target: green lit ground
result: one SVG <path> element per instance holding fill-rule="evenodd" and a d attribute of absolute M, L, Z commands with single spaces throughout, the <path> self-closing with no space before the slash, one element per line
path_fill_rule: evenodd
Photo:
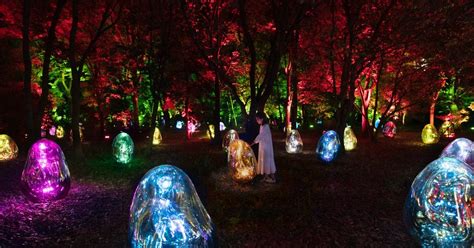
<path fill-rule="evenodd" d="M 135 187 L 145 172 L 153 166 L 166 163 L 178 166 L 185 170 L 193 181 L 203 202 L 216 225 L 219 245 L 225 247 L 357 247 L 415 246 L 405 231 L 402 220 L 403 204 L 412 180 L 423 167 L 437 157 L 448 141 L 444 140 L 435 145 L 422 145 L 419 132 L 402 132 L 393 140 L 380 138 L 378 144 L 360 140 L 358 149 L 347 154 L 331 165 L 324 165 L 317 161 L 313 152 L 316 146 L 317 134 L 310 132 L 302 132 L 305 145 L 303 155 L 289 155 L 284 151 L 283 135 L 274 133 L 278 183 L 274 185 L 259 183 L 243 186 L 233 184 L 226 173 L 226 155 L 219 148 L 211 146 L 207 140 L 197 138 L 187 144 L 181 134 L 163 133 L 164 142 L 150 153 L 138 144 L 138 154 L 129 168 L 121 167 L 113 161 L 109 145 L 85 147 L 86 157 L 76 160 L 68 158 L 73 184 L 68 196 L 63 200 L 46 205 L 28 203 L 21 195 L 18 182 L 25 154 L 16 161 L 0 165 L 0 247 L 9 247 L 16 245 L 50 247 L 127 247 L 128 210 Z M 472 139 L 473 135 L 471 131 L 467 136 Z"/>

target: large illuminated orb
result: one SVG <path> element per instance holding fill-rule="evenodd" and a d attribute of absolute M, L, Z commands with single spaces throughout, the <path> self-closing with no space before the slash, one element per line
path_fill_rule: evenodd
<path fill-rule="evenodd" d="M 64 136 L 65 132 L 63 127 L 62 126 L 58 126 L 58 128 L 56 130 L 56 136 L 57 138 L 62 139 Z"/>
<path fill-rule="evenodd" d="M 443 122 L 439 130 L 439 134 L 444 137 L 447 138 L 455 138 L 454 125 L 451 121 L 447 120 Z"/>
<path fill-rule="evenodd" d="M 50 201 L 62 198 L 66 195 L 70 187 L 70 176 L 65 157 L 59 145 L 52 141 L 47 139 L 41 139 L 32 145 L 29 151 L 26 163 L 22 173 L 21 180 L 22 190 L 29 199 L 38 202 L 43 202 Z"/>
<path fill-rule="evenodd" d="M 350 151 L 355 149 L 357 145 L 357 138 L 354 133 L 351 127 L 352 126 L 346 126 L 345 130 L 344 131 L 344 137 L 343 139 L 344 143 L 344 147 L 346 151 Z"/>
<path fill-rule="evenodd" d="M 394 138 L 394 137 L 396 134 L 396 125 L 391 121 L 389 121 L 383 126 L 383 130 L 382 131 L 384 136 L 390 138 Z"/>
<path fill-rule="evenodd" d="M 231 129 L 225 134 L 225 136 L 223 138 L 222 147 L 227 153 L 229 145 L 233 142 L 232 141 L 239 139 L 239 135 L 238 134 L 235 130 Z"/>
<path fill-rule="evenodd" d="M 474 176 L 472 169 L 464 163 L 456 159 L 444 157 L 446 158 L 440 158 L 432 162 L 422 171 L 417 176 L 413 182 L 406 203 L 404 211 L 404 219 L 409 231 L 414 238 L 418 240 L 422 247 L 470 247 L 474 240 L 473 231 L 473 224 L 472 205 L 474 202 L 473 196 Z"/>
<path fill-rule="evenodd" d="M 464 138 L 457 138 L 445 147 L 440 157 L 450 157 L 455 158 L 469 165 L 474 168 L 474 144 L 471 140 Z"/>
<path fill-rule="evenodd" d="M 303 150 L 303 142 L 301 137 L 298 131 L 294 129 L 295 130 L 292 130 L 287 134 L 285 142 L 285 146 L 287 153 L 292 153 L 290 154 L 297 153 L 301 153 Z"/>
<path fill-rule="evenodd" d="M 324 132 L 324 133 L 319 140 L 316 150 L 316 154 L 318 158 L 324 162 L 329 163 L 333 161 L 337 158 L 338 155 L 340 150 L 340 141 L 339 137 L 335 131 L 331 130 L 330 131 Z"/>
<path fill-rule="evenodd" d="M 182 121 L 177 121 L 176 124 L 175 128 L 176 127 L 178 129 L 182 129 L 184 125 L 184 122 Z"/>
<path fill-rule="evenodd" d="M 157 128 L 156 126 L 154 131 L 152 144 L 154 145 L 158 145 L 160 144 L 162 140 L 162 136 L 160 131 L 158 127 Z"/>
<path fill-rule="evenodd" d="M 428 124 L 424 126 L 424 127 L 421 134 L 422 142 L 426 144 L 434 144 L 438 142 L 439 140 L 439 135 L 437 129 L 432 124 Z"/>
<path fill-rule="evenodd" d="M 256 168 L 257 162 L 253 151 L 249 145 L 245 142 L 239 139 L 233 141 L 230 145 L 228 149 L 228 164 L 230 171 L 231 176 L 233 180 L 240 183 L 244 183 L 252 181 L 256 174 Z"/>
<path fill-rule="evenodd" d="M 9 161 L 15 159 L 18 155 L 18 148 L 16 144 L 11 137 L 5 134 L 0 134 L 0 161 Z"/>
<path fill-rule="evenodd" d="M 140 182 L 135 191 L 130 209 L 129 235 L 132 247 L 213 247 L 213 232 L 214 230 L 212 221 L 201 201 L 190 178 L 180 169 L 171 165 L 162 165 L 154 168 L 147 172 Z"/>
<path fill-rule="evenodd" d="M 113 152 L 115 159 L 118 163 L 126 164 L 130 162 L 132 160 L 134 151 L 134 144 L 132 139 L 128 134 L 124 132 L 120 132 L 114 139 L 112 144 Z"/>

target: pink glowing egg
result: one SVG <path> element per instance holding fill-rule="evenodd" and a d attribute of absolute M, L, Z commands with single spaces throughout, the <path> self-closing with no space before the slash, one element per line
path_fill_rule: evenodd
<path fill-rule="evenodd" d="M 59 199 L 65 197 L 70 187 L 70 175 L 63 152 L 58 144 L 48 139 L 41 139 L 32 145 L 29 151 L 26 163 L 22 173 L 21 179 L 22 189 L 25 195 L 31 200 L 37 202 L 45 202 Z"/>

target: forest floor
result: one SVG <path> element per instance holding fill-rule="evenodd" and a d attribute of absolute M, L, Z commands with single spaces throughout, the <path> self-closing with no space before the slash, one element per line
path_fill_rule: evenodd
<path fill-rule="evenodd" d="M 31 203 L 22 195 L 19 185 L 20 176 L 25 159 L 25 153 L 13 162 L 0 163 L 0 247 L 128 247 L 128 226 L 129 208 L 135 188 L 144 174 L 152 167 L 162 164 L 171 164 L 182 168 L 191 178 L 216 227 L 219 247 L 415 247 L 416 245 L 406 231 L 403 222 L 403 208 L 412 180 L 428 163 L 436 159 L 449 141 L 445 140 L 435 145 L 424 145 L 421 141 L 419 131 L 402 131 L 393 139 L 379 138 L 377 143 L 359 139 L 358 149 L 341 156 L 334 164 L 326 165 L 317 160 L 314 152 L 319 135 L 314 132 L 303 132 L 304 150 L 302 154 L 286 154 L 284 146 L 284 135 L 273 132 L 277 172 L 277 184 L 268 184 L 257 182 L 247 185 L 239 185 L 231 181 L 226 168 L 226 154 L 218 147 L 210 146 L 209 140 L 196 138 L 189 142 L 184 142 L 182 134 L 164 134 L 164 141 L 150 152 L 139 144 L 137 154 L 129 167 L 121 167 L 113 161 L 110 146 L 85 146 L 85 157 L 78 159 L 70 159 L 69 152 L 65 150 L 72 179 L 71 189 L 65 199 L 50 203 Z M 471 132 L 464 136 L 473 139 Z"/>

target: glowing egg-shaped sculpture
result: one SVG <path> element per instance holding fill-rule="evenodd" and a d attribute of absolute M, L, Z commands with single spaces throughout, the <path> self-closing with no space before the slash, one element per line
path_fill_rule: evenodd
<path fill-rule="evenodd" d="M 180 169 L 171 165 L 162 165 L 154 168 L 147 172 L 140 182 L 135 191 L 130 210 L 129 235 L 132 248 L 159 247 L 214 247 L 213 236 L 214 227 L 210 217 L 197 194 L 193 184 L 189 177 Z"/>
<path fill-rule="evenodd" d="M 66 195 L 70 187 L 70 176 L 65 157 L 59 145 L 52 141 L 47 139 L 41 139 L 32 145 L 28 153 L 27 160 L 22 173 L 21 180 L 22 190 L 29 199 L 38 202 L 43 202 L 50 201 L 62 198 Z"/>
<path fill-rule="evenodd" d="M 57 138 L 62 139 L 64 136 L 65 132 L 63 127 L 62 126 L 58 126 L 58 128 L 56 130 L 56 136 Z"/>
<path fill-rule="evenodd" d="M 425 144 L 434 144 L 438 142 L 439 140 L 439 135 L 437 129 L 432 124 L 428 124 L 424 126 L 424 127 L 421 134 L 422 142 Z"/>
<path fill-rule="evenodd" d="M 439 134 L 443 137 L 448 138 L 454 138 L 455 136 L 454 128 L 454 124 L 451 122 L 447 120 L 443 122 L 439 130 Z"/>
<path fill-rule="evenodd" d="M 324 133 L 319 140 L 318 145 L 317 143 L 316 153 L 319 159 L 323 161 L 324 162 L 329 163 L 335 160 L 337 157 L 340 151 L 340 140 L 338 135 L 335 131 L 331 130 Z"/>
<path fill-rule="evenodd" d="M 56 132 L 57 128 L 53 125 L 49 130 L 49 135 L 52 136 L 56 136 Z"/>
<path fill-rule="evenodd" d="M 15 159 L 18 155 L 18 148 L 16 144 L 11 137 L 5 134 L 0 134 L 0 161 L 9 161 Z"/>
<path fill-rule="evenodd" d="M 233 180 L 239 183 L 246 183 L 252 181 L 256 174 L 256 166 L 257 162 L 253 151 L 249 145 L 245 142 L 239 139 L 233 141 L 230 145 L 228 149 L 228 164 L 230 171 L 231 176 Z"/>
<path fill-rule="evenodd" d="M 470 247 L 474 240 L 473 231 L 474 217 L 472 212 L 474 179 L 473 170 L 466 164 L 456 159 L 447 157 L 440 158 L 432 162 L 419 173 L 413 182 L 406 203 L 404 211 L 404 217 L 405 223 L 413 237 L 418 240 L 422 247 Z"/>
<path fill-rule="evenodd" d="M 214 124 L 213 126 L 212 124 L 208 126 L 208 130 L 207 133 L 209 138 L 212 139 L 215 137 L 215 129 Z"/>
<path fill-rule="evenodd" d="M 357 145 L 357 138 L 354 133 L 351 127 L 352 126 L 347 126 L 344 131 L 344 137 L 343 139 L 344 143 L 344 147 L 346 151 L 350 151 L 355 149 Z"/>
<path fill-rule="evenodd" d="M 285 146 L 287 153 L 292 153 L 290 154 L 297 153 L 301 153 L 303 150 L 303 142 L 301 137 L 298 131 L 296 130 L 292 130 L 287 134 L 285 142 Z"/>
<path fill-rule="evenodd" d="M 162 136 L 160 131 L 158 127 L 155 127 L 155 128 L 153 136 L 152 144 L 154 145 L 158 145 L 160 144 L 162 140 Z"/>
<path fill-rule="evenodd" d="M 440 157 L 451 157 L 459 160 L 469 165 L 474 168 L 474 144 L 471 140 L 464 138 L 457 138 L 445 147 Z"/>
<path fill-rule="evenodd" d="M 177 121 L 176 124 L 175 128 L 176 127 L 178 129 L 182 129 L 184 125 L 184 122 L 182 121 Z"/>
<path fill-rule="evenodd" d="M 394 135 L 395 137 L 397 130 L 396 131 L 396 126 L 392 121 L 388 121 L 383 127 L 383 129 L 382 131 L 384 136 L 390 138 L 394 138 Z"/>
<path fill-rule="evenodd" d="M 132 160 L 134 151 L 134 144 L 132 139 L 128 134 L 124 132 L 120 132 L 114 139 L 112 144 L 113 152 L 115 159 L 118 163 L 126 164 L 130 162 Z"/>
<path fill-rule="evenodd" d="M 223 139 L 222 144 L 223 149 L 227 152 L 228 150 L 229 145 L 233 142 L 232 141 L 239 139 L 239 135 L 238 134 L 235 130 L 231 129 L 225 135 Z"/>
<path fill-rule="evenodd" d="M 220 122 L 219 125 L 219 129 L 220 131 L 224 131 L 226 128 L 225 124 L 222 122 Z"/>

